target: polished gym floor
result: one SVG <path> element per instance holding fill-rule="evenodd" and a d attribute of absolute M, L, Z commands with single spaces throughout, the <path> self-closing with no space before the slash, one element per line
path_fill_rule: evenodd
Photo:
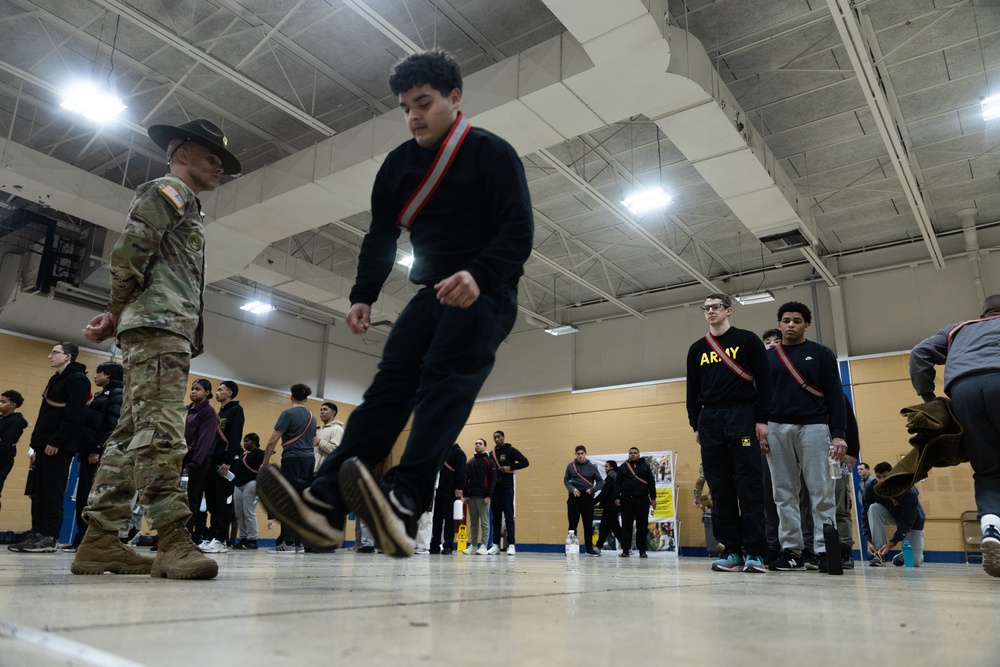
<path fill-rule="evenodd" d="M 339 551 L 335 554 L 270 555 L 265 551 L 219 553 L 220 577 L 208 582 L 176 582 L 141 576 L 73 576 L 69 571 L 72 554 L 18 554 L 0 550 L 0 666 L 45 667 L 52 665 L 162 666 L 297 665 L 542 665 L 795 665 L 1000 665 L 1000 581 L 986 576 L 980 565 L 926 564 L 918 569 L 861 566 L 838 577 L 809 572 L 752 574 L 711 572 L 707 558 L 652 558 L 582 557 L 579 574 L 568 574 L 562 554 L 524 552 L 514 556 L 416 556 L 407 560 Z"/>

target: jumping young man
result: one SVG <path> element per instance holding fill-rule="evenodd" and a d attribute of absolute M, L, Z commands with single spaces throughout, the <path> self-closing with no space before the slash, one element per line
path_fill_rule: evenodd
<path fill-rule="evenodd" d="M 347 323 L 353 334 L 364 335 L 371 323 L 371 308 L 395 263 L 397 240 L 404 229 L 410 234 L 414 257 L 409 278 L 419 289 L 394 323 L 375 378 L 347 424 L 341 446 L 327 458 L 311 485 L 300 493 L 275 468 L 265 466 L 258 476 L 258 493 L 265 506 L 315 548 L 336 547 L 343 543 L 345 514 L 353 509 L 375 533 L 382 551 L 393 557 L 408 557 L 414 553 L 417 520 L 433 499 L 435 478 L 447 452 L 457 438 L 494 363 L 496 350 L 511 330 L 517 316 L 517 285 L 533 243 L 533 216 L 523 165 L 509 143 L 483 129 L 471 127 L 462 113 L 462 78 L 457 62 L 445 52 L 436 50 L 410 55 L 395 66 L 388 80 L 413 137 L 389 153 L 377 174 L 372 195 L 372 223 L 362 243 Z M 389 454 L 412 412 L 414 422 L 399 463 L 378 482 L 369 470 Z"/>

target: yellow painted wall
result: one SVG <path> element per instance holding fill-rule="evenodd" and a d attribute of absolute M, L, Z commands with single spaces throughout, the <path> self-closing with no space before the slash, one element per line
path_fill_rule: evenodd
<path fill-rule="evenodd" d="M 530 459 L 531 466 L 517 474 L 517 540 L 521 543 L 561 544 L 565 535 L 565 492 L 561 478 L 577 444 L 584 444 L 592 455 L 623 453 L 633 444 L 643 451 L 674 450 L 680 541 L 683 546 L 705 546 L 699 511 L 691 504 L 691 492 L 701 458 L 687 422 L 683 380 L 653 385 L 573 394 L 565 392 L 478 402 L 458 441 L 469 456 L 475 439 L 481 437 L 492 443 L 492 431 L 503 430 L 507 438 Z M 909 449 L 901 408 L 919 402 L 908 381 L 908 354 L 851 361 L 851 371 L 862 444 L 862 458 L 873 465 L 883 459 L 893 463 Z M 955 468 L 933 470 L 930 478 L 919 485 L 921 500 L 929 519 L 926 529 L 926 549 L 938 551 L 962 551 L 960 516 L 963 511 L 975 508 L 970 467 L 966 464 Z M 51 372 L 45 358 L 52 344 L 0 334 L 0 387 L 18 389 L 27 398 L 22 412 L 31 423 L 37 414 L 41 393 Z M 279 413 L 289 405 L 287 393 L 242 386 L 239 399 L 247 415 L 247 432 L 256 431 L 265 442 Z M 6 484 L 0 516 L 0 530 L 24 530 L 30 526 L 29 501 L 22 493 L 27 465 L 27 433 L 19 447 L 19 462 Z M 259 511 L 261 538 L 275 538 L 278 524 L 269 531 L 262 507 Z M 92 371 L 105 358 L 86 352 L 79 359 Z M 354 406 L 330 397 L 340 408 L 340 419 L 346 420 Z M 408 432 L 403 432 L 392 456 L 397 459 Z M 318 413 L 319 399 L 309 405 Z M 223 378 L 210 378 L 215 386 Z"/>
<path fill-rule="evenodd" d="M 30 423 L 19 443 L 17 461 L 4 486 L 0 516 L 0 530 L 22 531 L 30 528 L 30 499 L 23 494 L 28 466 L 28 444 L 41 401 L 41 394 L 53 371 L 48 365 L 47 356 L 54 343 L 0 334 L 0 391 L 15 389 L 24 396 L 25 402 L 20 411 Z M 262 447 L 269 437 L 280 412 L 291 405 L 288 393 L 242 385 L 237 399 L 243 408 L 246 416 L 245 433 L 254 432 L 260 435 Z M 309 398 L 308 406 L 317 416 L 322 400 L 330 400 L 338 405 L 340 421 L 346 421 L 354 407 L 334 397 L 323 399 Z M 78 361 L 86 366 L 91 380 L 98 364 L 109 360 L 109 356 L 81 351 Z M 264 509 L 258 506 L 260 538 L 276 538 L 279 528 L 277 522 L 269 529 Z M 224 379 L 191 374 L 190 381 L 204 376 L 211 381 L 214 389 Z M 280 459 L 280 445 L 274 460 Z M 213 398 L 213 407 L 219 407 Z"/>

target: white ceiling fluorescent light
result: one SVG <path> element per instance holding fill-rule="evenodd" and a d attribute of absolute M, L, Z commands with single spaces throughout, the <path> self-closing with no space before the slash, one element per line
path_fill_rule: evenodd
<path fill-rule="evenodd" d="M 1000 94 L 991 96 L 980 98 L 984 121 L 994 120 L 1000 118 Z"/>
<path fill-rule="evenodd" d="M 735 295 L 734 298 L 737 302 L 744 306 L 776 301 L 773 293 L 769 290 L 765 290 L 763 291 Z"/>
<path fill-rule="evenodd" d="M 665 207 L 671 203 L 672 197 L 660 187 L 656 187 L 638 192 L 621 201 L 621 204 L 625 206 L 632 214 L 637 215 Z"/>
<path fill-rule="evenodd" d="M 60 106 L 70 111 L 80 114 L 96 123 L 103 124 L 111 120 L 127 108 L 120 98 L 108 92 L 99 90 L 94 84 L 81 82 L 73 85 L 65 91 Z"/>
<path fill-rule="evenodd" d="M 274 305 L 256 300 L 253 300 L 246 303 L 240 307 L 241 310 L 249 312 L 256 315 L 267 313 L 275 310 Z"/>
<path fill-rule="evenodd" d="M 570 334 L 574 334 L 579 332 L 579 328 L 571 324 L 547 328 L 545 332 L 554 336 L 560 336 Z"/>

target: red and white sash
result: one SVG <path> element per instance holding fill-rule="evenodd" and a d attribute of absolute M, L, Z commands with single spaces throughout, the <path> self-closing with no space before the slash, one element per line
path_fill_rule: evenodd
<path fill-rule="evenodd" d="M 412 229 L 412 224 L 414 219 L 434 193 L 446 174 L 464 140 L 471 128 L 470 124 L 460 111 L 458 117 L 439 148 L 436 156 L 430 168 L 417 188 L 402 208 L 397 219 L 397 226 L 408 231 Z"/>
<path fill-rule="evenodd" d="M 711 333 L 705 335 L 705 339 L 710 347 L 728 368 L 741 379 L 748 382 L 752 382 L 755 377 L 733 359 L 728 356 Z"/>
<path fill-rule="evenodd" d="M 794 365 L 783 349 L 783 345 L 779 343 L 774 348 L 779 359 L 789 374 L 800 388 L 816 398 L 823 398 L 825 394 L 822 390 L 808 383 Z"/>
<path fill-rule="evenodd" d="M 1000 318 L 1000 314 L 995 316 L 987 317 L 965 321 L 957 324 L 947 333 L 947 348 L 951 349 L 950 347 L 954 338 L 960 330 L 969 324 L 992 320 L 995 319 Z"/>

